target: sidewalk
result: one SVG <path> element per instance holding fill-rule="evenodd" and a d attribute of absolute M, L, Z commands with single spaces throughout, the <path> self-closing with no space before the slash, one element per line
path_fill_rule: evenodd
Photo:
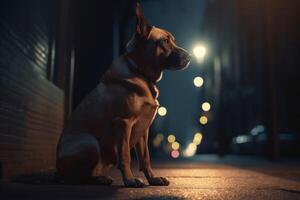
<path fill-rule="evenodd" d="M 272 164 L 261 159 L 251 158 L 231 157 L 220 160 L 215 157 L 198 158 L 188 161 L 176 161 L 166 162 L 154 165 L 158 176 L 167 176 L 171 182 L 170 186 L 164 187 L 128 188 L 124 188 L 120 177 L 120 173 L 116 170 L 112 170 L 111 175 L 116 179 L 112 186 L 82 186 L 60 185 L 35 185 L 11 183 L 2 185 L 2 190 L 0 195 L 0 199 L 98 199 L 138 199 L 142 200 L 157 199 L 236 199 L 240 199 L 244 200 L 249 199 L 300 199 L 300 178 L 294 175 L 299 173 L 299 165 L 295 163 Z M 144 179 L 141 173 L 137 172 L 134 174 Z"/>

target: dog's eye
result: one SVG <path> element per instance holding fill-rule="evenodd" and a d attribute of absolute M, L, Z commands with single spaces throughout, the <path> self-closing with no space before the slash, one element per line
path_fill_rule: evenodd
<path fill-rule="evenodd" d="M 158 40 L 158 44 L 163 47 L 165 47 L 169 45 L 169 39 L 167 38 L 160 38 L 162 39 Z"/>
<path fill-rule="evenodd" d="M 167 43 L 169 42 L 169 39 L 168 38 L 164 38 L 163 40 L 162 38 L 162 42 Z"/>

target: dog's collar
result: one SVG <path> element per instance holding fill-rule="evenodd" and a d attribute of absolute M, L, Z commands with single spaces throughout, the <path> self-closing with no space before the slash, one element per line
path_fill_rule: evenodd
<path fill-rule="evenodd" d="M 141 71 L 138 66 L 136 62 L 128 56 L 125 55 L 125 59 L 128 63 L 129 64 L 129 68 L 133 69 L 135 72 L 136 73 L 137 73 L 143 77 L 146 81 L 148 85 L 153 97 L 156 98 L 157 98 L 159 93 L 158 94 L 158 90 L 154 81 L 153 81 L 145 75 Z"/>
<path fill-rule="evenodd" d="M 139 67 L 135 61 L 131 58 L 129 56 L 125 55 L 125 59 L 128 63 L 129 64 L 129 68 L 135 72 L 136 73 L 137 73 L 145 79 L 152 84 L 155 84 L 155 81 L 154 81 L 148 76 L 139 69 Z"/>

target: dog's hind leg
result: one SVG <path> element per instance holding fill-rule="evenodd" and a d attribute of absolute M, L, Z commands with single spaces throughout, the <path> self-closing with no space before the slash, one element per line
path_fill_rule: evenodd
<path fill-rule="evenodd" d="M 112 167 L 112 164 L 108 163 L 106 163 L 101 160 L 97 165 L 95 169 L 93 171 L 93 176 L 99 183 L 100 184 L 104 185 L 108 185 L 112 184 L 113 180 L 113 178 L 107 175 L 108 170 Z"/>
<path fill-rule="evenodd" d="M 96 167 L 100 160 L 100 147 L 98 142 L 95 137 L 88 133 L 83 133 L 85 134 L 64 135 L 61 139 L 58 146 L 57 155 L 57 164 L 56 162 L 58 176 L 65 182 L 73 183 L 78 184 L 82 183 L 91 184 L 103 184 L 107 185 L 112 183 L 112 181 L 103 180 L 101 177 L 94 177 L 93 173 Z"/>

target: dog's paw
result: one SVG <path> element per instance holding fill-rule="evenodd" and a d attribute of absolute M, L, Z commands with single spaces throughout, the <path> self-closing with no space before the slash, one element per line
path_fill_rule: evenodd
<path fill-rule="evenodd" d="M 144 182 L 140 179 L 136 178 L 132 179 L 128 179 L 124 180 L 124 185 L 127 187 L 141 188 L 146 186 Z"/>
<path fill-rule="evenodd" d="M 111 177 L 107 176 L 97 176 L 93 177 L 93 181 L 92 179 L 93 184 L 100 185 L 111 185 L 113 183 L 113 179 Z"/>
<path fill-rule="evenodd" d="M 168 186 L 170 183 L 168 179 L 163 177 L 151 177 L 153 178 L 149 178 L 148 181 L 150 185 L 155 186 Z"/>

